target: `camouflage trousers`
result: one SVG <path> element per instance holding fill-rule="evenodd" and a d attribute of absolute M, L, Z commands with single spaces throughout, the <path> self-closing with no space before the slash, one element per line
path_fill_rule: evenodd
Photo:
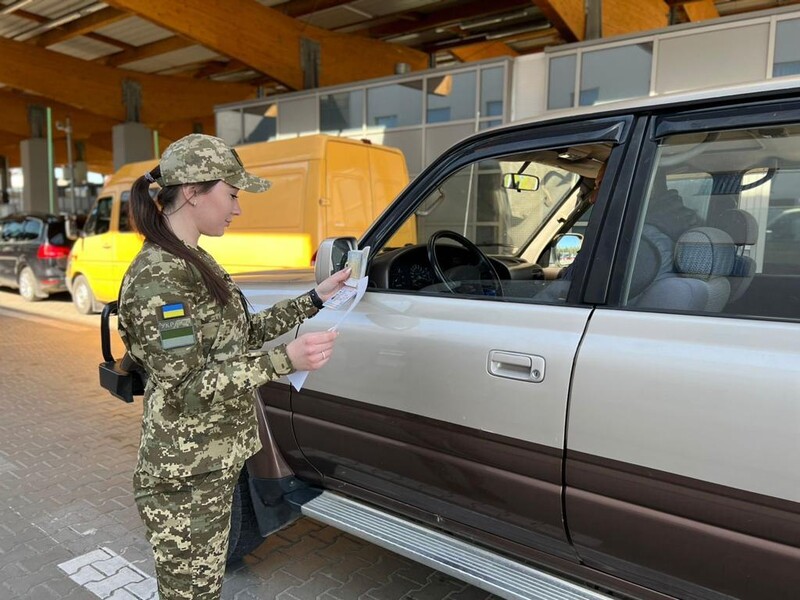
<path fill-rule="evenodd" d="M 161 478 L 137 471 L 134 475 L 134 488 L 136 505 L 146 528 L 147 537 L 153 548 L 158 586 L 159 600 L 215 600 L 220 598 L 227 553 L 233 491 L 242 466 L 215 471 L 187 477 Z"/>

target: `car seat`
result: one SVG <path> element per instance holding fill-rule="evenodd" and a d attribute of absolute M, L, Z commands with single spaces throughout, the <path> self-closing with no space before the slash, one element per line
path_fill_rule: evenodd
<path fill-rule="evenodd" d="M 674 250 L 670 252 L 671 242 L 670 238 L 654 226 L 645 224 L 629 288 L 629 306 L 672 310 L 718 312 L 727 304 L 731 291 L 728 277 L 734 268 L 735 252 L 733 241 L 725 231 L 710 227 L 694 227 L 683 233 L 674 245 Z"/>
<path fill-rule="evenodd" d="M 756 268 L 756 261 L 748 255 L 748 246 L 754 245 L 758 238 L 758 222 L 752 214 L 742 209 L 735 208 L 726 210 L 717 215 L 711 225 L 727 233 L 732 239 L 735 249 L 734 265 L 728 278 L 731 289 L 729 302 L 733 302 L 742 296 L 748 288 L 755 274 Z"/>

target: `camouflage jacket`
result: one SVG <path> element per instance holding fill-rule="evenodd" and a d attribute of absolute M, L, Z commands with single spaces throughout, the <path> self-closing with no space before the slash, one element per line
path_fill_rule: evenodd
<path fill-rule="evenodd" d="M 162 477 L 191 475 L 228 467 L 242 462 L 260 448 L 254 405 L 254 391 L 259 385 L 294 371 L 284 345 L 261 351 L 266 342 L 286 332 L 317 312 L 308 294 L 282 302 L 251 316 L 229 275 L 203 249 L 198 252 L 223 275 L 232 292 L 230 302 L 221 307 L 207 290 L 198 270 L 155 244 L 146 242 L 124 276 L 119 303 L 119 332 L 130 354 L 148 373 L 148 381 L 145 392 L 138 470 Z"/>

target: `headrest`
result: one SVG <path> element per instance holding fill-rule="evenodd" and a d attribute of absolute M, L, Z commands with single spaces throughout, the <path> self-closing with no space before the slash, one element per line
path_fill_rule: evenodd
<path fill-rule="evenodd" d="M 736 253 L 732 237 L 722 230 L 710 227 L 697 227 L 689 230 L 682 234 L 676 243 L 675 252 L 675 266 L 677 271 L 682 274 L 694 277 L 706 279 L 716 276 L 728 276 L 732 271 L 734 266 Z"/>
<path fill-rule="evenodd" d="M 731 237 L 734 243 L 738 245 L 751 245 L 756 243 L 758 238 L 758 223 L 755 217 L 750 213 L 741 209 L 728 209 L 719 214 L 711 225 L 728 233 Z"/>

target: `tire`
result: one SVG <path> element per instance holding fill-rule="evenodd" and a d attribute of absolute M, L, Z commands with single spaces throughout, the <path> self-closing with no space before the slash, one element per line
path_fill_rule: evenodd
<path fill-rule="evenodd" d="M 78 275 L 73 281 L 71 293 L 73 303 L 78 312 L 86 315 L 94 313 L 95 302 L 92 290 L 84 276 Z"/>
<path fill-rule="evenodd" d="M 241 472 L 234 490 L 231 515 L 231 522 L 227 560 L 227 564 L 233 564 L 239 562 L 264 542 L 265 538 L 261 536 L 250 493 L 246 466 Z"/>
<path fill-rule="evenodd" d="M 19 291 L 20 296 L 28 302 L 32 302 L 40 300 L 42 297 L 38 290 L 38 284 L 34 273 L 31 268 L 26 266 L 20 271 L 18 279 Z"/>

